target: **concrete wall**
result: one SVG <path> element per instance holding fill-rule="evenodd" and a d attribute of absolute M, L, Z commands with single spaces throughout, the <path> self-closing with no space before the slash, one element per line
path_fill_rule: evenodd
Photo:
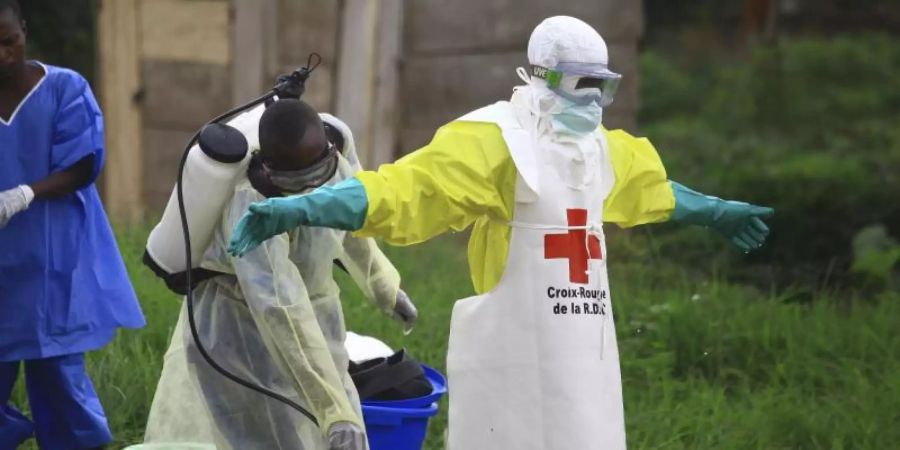
<path fill-rule="evenodd" d="M 307 85 L 306 95 L 302 98 L 320 111 L 334 111 L 336 73 L 338 57 L 340 10 L 340 2 L 332 0 L 325 1 L 317 0 L 279 0 L 279 10 L 277 15 L 278 55 L 278 63 L 268 69 L 267 83 L 271 83 L 278 74 L 285 73 L 306 65 L 307 59 L 311 52 L 318 52 L 322 58 L 322 63 L 316 70 Z"/>
<path fill-rule="evenodd" d="M 240 103 L 250 100 L 272 86 L 276 76 L 305 65 L 310 51 L 320 52 L 323 62 L 310 80 L 304 99 L 320 110 L 332 109 L 338 16 L 338 1 L 262 0 L 141 0 L 142 41 L 141 76 L 142 81 L 144 169 L 143 195 L 146 211 L 160 211 L 167 201 L 175 181 L 181 153 L 193 133 L 208 120 Z"/>
<path fill-rule="evenodd" d="M 182 149 L 192 134 L 209 119 L 269 88 L 277 75 L 305 65 L 313 50 L 322 56 L 322 63 L 308 83 L 304 99 L 321 111 L 335 111 L 353 126 L 364 163 L 371 167 L 426 144 L 439 126 L 475 108 L 509 97 L 513 86 L 520 83 L 514 68 L 526 65 L 526 46 L 532 28 L 547 16 L 565 14 L 582 18 L 597 28 L 610 45 L 611 67 L 625 76 L 615 104 L 604 114 L 608 126 L 633 128 L 638 98 L 637 45 L 643 30 L 642 2 L 622 0 L 377 0 L 377 4 L 364 0 L 101 0 L 101 79 L 107 122 L 110 181 L 105 192 L 111 214 L 124 218 L 159 212 L 171 193 Z"/>
<path fill-rule="evenodd" d="M 139 0 L 140 46 L 141 50 L 139 62 L 141 83 L 140 99 L 143 109 L 143 201 L 150 211 L 159 211 L 168 199 L 175 181 L 177 169 L 184 146 L 196 130 L 210 118 L 231 107 L 233 49 L 231 44 L 232 16 L 229 0 Z"/>

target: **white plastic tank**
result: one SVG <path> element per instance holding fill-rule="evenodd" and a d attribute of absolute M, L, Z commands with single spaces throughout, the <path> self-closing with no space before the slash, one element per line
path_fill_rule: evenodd
<path fill-rule="evenodd" d="M 265 105 L 260 105 L 226 122 L 228 126 L 239 131 L 247 142 L 241 149 L 230 134 L 234 132 L 226 127 L 212 125 L 206 132 L 217 147 L 194 145 L 189 152 L 182 179 L 184 203 L 191 240 L 191 252 L 192 268 L 197 268 L 206 249 L 210 243 L 226 202 L 232 197 L 234 185 L 239 178 L 245 175 L 252 152 L 259 148 L 258 127 L 259 120 L 265 109 Z M 150 233 L 146 249 L 147 255 L 157 267 L 170 276 L 187 270 L 183 230 L 179 211 L 176 186 L 173 190 L 160 222 Z M 227 138 L 227 145 L 218 145 Z"/>

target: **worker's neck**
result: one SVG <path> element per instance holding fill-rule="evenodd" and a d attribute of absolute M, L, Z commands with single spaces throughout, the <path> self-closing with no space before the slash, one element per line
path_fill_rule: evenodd
<path fill-rule="evenodd" d="M 45 74 L 41 65 L 33 61 L 26 61 L 25 63 L 0 77 L 0 118 L 8 120 L 11 114 L 26 96 L 42 78 Z"/>
<path fill-rule="evenodd" d="M 25 61 L 23 64 L 19 65 L 8 73 L 0 76 L 0 93 L 7 94 L 19 94 L 26 93 L 31 90 L 44 75 L 44 71 L 40 64 L 35 61 Z"/>

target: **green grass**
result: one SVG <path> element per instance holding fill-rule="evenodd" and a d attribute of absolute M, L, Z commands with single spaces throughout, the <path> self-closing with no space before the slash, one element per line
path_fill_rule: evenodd
<path fill-rule="evenodd" d="M 855 448 L 894 449 L 900 440 L 900 336 L 897 332 L 900 315 L 900 295 L 892 292 L 864 300 L 821 294 L 810 303 L 795 304 L 784 301 L 790 296 L 767 293 L 714 278 L 698 278 L 662 259 L 651 268 L 628 256 L 630 237 L 617 234 L 613 254 L 612 286 L 623 371 L 629 447 L 639 449 L 673 448 L 708 449 L 749 448 L 770 449 Z M 140 441 L 167 342 L 181 303 L 139 263 L 145 236 L 143 230 L 121 233 L 118 239 L 150 325 L 142 330 L 123 332 L 110 346 L 89 356 L 89 368 L 104 404 L 117 439 L 116 447 Z M 397 326 L 365 301 L 344 276 L 338 275 L 345 290 L 344 306 L 349 328 L 360 333 L 379 336 L 395 347 L 404 346 L 424 362 L 443 370 L 452 301 L 471 294 L 463 242 L 458 235 L 421 246 L 387 250 L 404 277 L 404 286 L 420 307 L 421 321 L 412 335 L 404 337 Z M 431 422 L 426 449 L 441 449 L 446 419 L 446 400 L 441 415 Z M 26 410 L 22 386 L 18 386 L 14 400 Z"/>

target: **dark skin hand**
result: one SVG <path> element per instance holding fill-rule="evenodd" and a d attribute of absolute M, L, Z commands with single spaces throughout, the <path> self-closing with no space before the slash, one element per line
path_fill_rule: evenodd
<path fill-rule="evenodd" d="M 13 113 L 28 94 L 45 75 L 43 68 L 35 62 L 25 60 L 25 49 L 27 33 L 26 24 L 11 11 L 7 10 L 0 13 L 0 118 L 9 122 Z M 53 173 L 44 179 L 30 184 L 36 199 L 58 198 L 74 192 L 90 183 L 93 170 L 94 155 L 88 155 L 64 170 Z"/>

